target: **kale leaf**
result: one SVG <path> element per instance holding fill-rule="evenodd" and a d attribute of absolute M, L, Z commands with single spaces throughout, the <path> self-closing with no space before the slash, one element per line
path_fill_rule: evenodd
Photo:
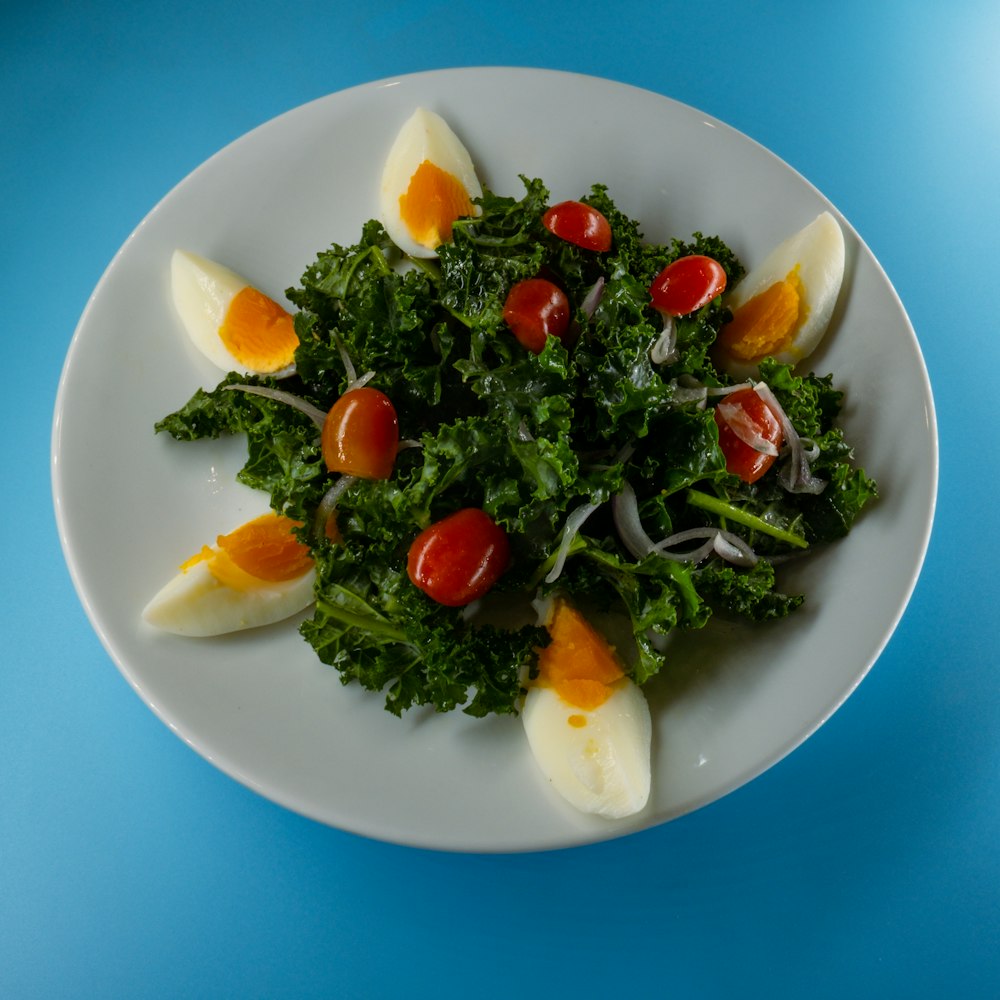
<path fill-rule="evenodd" d="M 719 298 L 676 322 L 676 350 L 667 363 L 653 363 L 650 352 L 665 322 L 650 304 L 648 285 L 665 265 L 690 253 L 707 254 L 721 263 L 732 286 L 743 273 L 742 264 L 719 237 L 697 234 L 665 244 L 651 244 L 599 184 L 581 197 L 607 217 L 614 237 L 609 253 L 593 253 L 556 238 L 541 222 L 550 194 L 541 181 L 524 177 L 520 199 L 484 192 L 474 217 L 459 220 L 435 262 L 405 258 L 377 221 L 368 222 L 355 246 L 332 245 L 319 253 L 287 295 L 296 308 L 296 372 L 279 386 L 324 413 L 362 373 L 392 399 L 404 442 L 389 481 L 350 481 L 336 503 L 337 542 L 316 524 L 317 510 L 336 478 L 326 469 L 314 420 L 285 402 L 241 390 L 244 385 L 279 388 L 275 379 L 228 375 L 212 391 L 200 390 L 155 427 L 179 440 L 243 434 L 248 452 L 239 480 L 270 495 L 272 506 L 300 520 L 317 564 L 316 608 L 300 632 L 345 682 L 381 693 L 393 714 L 422 705 L 480 715 L 514 712 L 546 630 L 532 624 L 501 628 L 489 615 L 440 606 L 412 585 L 406 570 L 408 546 L 423 528 L 463 506 L 481 507 L 505 529 L 511 542 L 512 564 L 489 598 L 522 602 L 559 590 L 584 606 L 619 610 L 629 618 L 636 649 L 631 676 L 643 684 L 665 667 L 664 640 L 673 629 L 700 629 L 716 611 L 761 622 L 793 613 L 804 598 L 779 591 L 773 559 L 843 536 L 878 489 L 854 461 L 838 421 L 843 396 L 828 376 L 797 375 L 787 366 L 765 359 L 759 370 L 798 431 L 817 450 L 811 471 L 829 483 L 820 494 L 789 494 L 772 472 L 750 485 L 727 472 L 709 392 L 730 382 L 711 361 L 711 348 L 730 314 Z M 654 539 L 718 528 L 737 534 L 759 557 L 752 565 L 736 566 L 712 556 L 697 564 L 651 552 L 637 559 L 622 542 L 610 502 L 629 486 L 642 530 Z M 566 338 L 549 337 L 540 354 L 529 353 L 509 334 L 503 319 L 504 300 L 515 282 L 542 274 L 563 287 L 574 313 Z M 549 583 L 568 516 L 590 515 L 568 545 L 560 576 Z"/>

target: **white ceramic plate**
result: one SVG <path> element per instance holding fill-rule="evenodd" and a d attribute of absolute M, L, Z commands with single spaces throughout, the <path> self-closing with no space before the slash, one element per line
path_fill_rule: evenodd
<path fill-rule="evenodd" d="M 153 434 L 153 422 L 183 403 L 198 385 L 214 386 L 220 376 L 189 344 L 173 313 L 168 286 L 169 254 L 180 246 L 225 263 L 278 297 L 329 242 L 353 243 L 377 208 L 377 184 L 384 156 L 402 121 L 420 104 L 441 112 L 465 141 L 485 183 L 498 193 L 521 195 L 520 173 L 544 179 L 556 200 L 580 196 L 599 181 L 651 239 L 717 232 L 750 264 L 831 204 L 770 152 L 717 120 L 656 94 L 599 79 L 548 71 L 488 68 L 441 71 L 391 79 L 334 94 L 282 115 L 221 150 L 156 205 L 111 262 L 79 323 L 65 365 L 55 413 L 52 461 L 54 496 L 66 559 L 84 606 L 105 647 L 138 694 L 166 724 L 214 765 L 270 799 L 326 823 L 375 838 L 432 848 L 478 851 L 543 849 L 603 840 L 671 819 L 719 798 L 769 767 L 813 732 L 854 689 L 886 644 L 910 596 L 926 550 L 936 492 L 936 435 L 931 392 L 914 332 L 885 274 L 847 221 L 848 273 L 834 328 L 812 366 L 848 390 L 845 421 L 861 464 L 879 480 L 883 495 L 848 539 L 802 564 L 784 584 L 808 593 L 807 606 L 789 621 L 739 634 L 716 627 L 677 643 L 675 670 L 648 689 L 654 716 L 653 791 L 648 809 L 630 820 L 611 822 L 577 814 L 543 784 L 516 719 L 479 720 L 417 711 L 401 721 L 384 712 L 381 698 L 342 684 L 289 625 L 211 640 L 185 640 L 141 628 L 140 609 L 186 555 L 267 505 L 233 478 L 245 455 L 242 440 L 183 444 Z"/>

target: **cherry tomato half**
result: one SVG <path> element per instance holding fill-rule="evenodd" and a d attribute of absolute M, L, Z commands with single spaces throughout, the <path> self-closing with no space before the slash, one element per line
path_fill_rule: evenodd
<path fill-rule="evenodd" d="M 606 252 L 610 249 L 612 241 L 612 232 L 606 217 L 597 209 L 578 201 L 565 201 L 548 209 L 543 216 L 543 225 L 556 236 L 581 248 L 597 252 Z"/>
<path fill-rule="evenodd" d="M 526 349 L 536 354 L 540 353 L 544 347 L 547 336 L 563 337 L 569 327 L 571 312 L 568 298 L 558 286 L 543 278 L 530 278 L 519 282 L 512 286 L 505 301 L 503 316 L 515 337 Z"/>
<path fill-rule="evenodd" d="M 346 391 L 332 406 L 325 419 L 321 440 L 323 458 L 329 470 L 368 479 L 387 479 L 391 475 L 398 449 L 399 434 L 397 414 L 391 401 L 379 390 L 365 386 Z"/>
<path fill-rule="evenodd" d="M 409 578 L 417 587 L 438 603 L 451 607 L 463 606 L 485 595 L 495 584 L 507 567 L 510 556 L 508 540 L 505 531 L 482 510 L 477 508 L 464 508 L 431 525 L 418 535 L 409 548 L 407 567 Z"/>
<path fill-rule="evenodd" d="M 701 255 L 690 255 L 676 260 L 663 269 L 650 286 L 650 294 L 653 306 L 658 310 L 673 316 L 686 315 L 701 308 L 724 291 L 726 284 L 726 272 L 718 262 L 709 257 Z"/>
<path fill-rule="evenodd" d="M 754 482 L 766 473 L 776 459 L 784 437 L 778 418 L 757 392 L 749 387 L 729 393 L 715 409 L 714 417 L 719 429 L 719 443 L 725 457 L 727 470 L 749 484 Z"/>

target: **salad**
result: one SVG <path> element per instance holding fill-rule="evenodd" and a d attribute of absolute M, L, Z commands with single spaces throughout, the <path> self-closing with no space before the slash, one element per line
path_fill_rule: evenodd
<path fill-rule="evenodd" d="M 780 590 L 780 564 L 844 537 L 878 488 L 854 460 L 837 420 L 843 397 L 830 376 L 799 372 L 796 365 L 825 332 L 840 286 L 833 219 L 826 213 L 749 272 L 721 237 L 696 234 L 652 244 L 599 182 L 577 200 L 553 205 L 543 179 L 522 177 L 523 193 L 506 197 L 465 180 L 442 225 L 410 225 L 406 240 L 391 235 L 424 163 L 453 180 L 468 177 L 465 163 L 450 171 L 433 150 L 409 170 L 403 196 L 390 195 L 353 245 L 323 248 L 286 295 L 296 310 L 289 320 L 268 319 L 291 345 L 282 363 L 233 366 L 213 390 L 199 390 L 155 426 L 179 441 L 238 434 L 248 443 L 240 481 L 267 494 L 285 533 L 276 542 L 256 525 L 250 546 L 276 565 L 291 551 L 295 573 L 264 575 L 268 586 L 247 586 L 237 533 L 218 539 L 229 570 L 217 571 L 207 548 L 182 568 L 205 567 L 210 587 L 297 594 L 253 624 L 277 621 L 314 602 L 299 630 L 324 664 L 381 697 L 394 715 L 420 705 L 472 715 L 523 714 L 532 750 L 557 789 L 582 809 L 623 816 L 644 806 L 648 792 L 649 723 L 640 688 L 671 667 L 670 634 L 703 627 L 714 614 L 764 622 L 793 614 L 806 597 Z M 594 611 L 624 615 L 633 642 L 615 649 L 591 623 Z M 549 745 L 555 730 L 582 740 L 565 777 L 566 740 Z M 599 726 L 603 763 L 583 766 Z M 539 707 L 544 696 L 563 713 L 559 723 Z"/>

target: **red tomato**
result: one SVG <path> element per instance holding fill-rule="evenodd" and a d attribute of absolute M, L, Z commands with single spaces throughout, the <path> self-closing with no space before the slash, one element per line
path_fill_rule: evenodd
<path fill-rule="evenodd" d="M 571 315 L 569 302 L 565 294 L 558 286 L 543 278 L 531 278 L 519 282 L 512 286 L 505 301 L 503 317 L 518 341 L 528 350 L 537 354 L 544 348 L 547 336 L 563 337 L 569 326 Z"/>
<path fill-rule="evenodd" d="M 398 448 L 399 435 L 397 414 L 391 400 L 378 390 L 370 387 L 361 387 L 348 391 L 336 401 L 328 413 L 323 426 L 321 442 L 324 460 L 329 470 L 368 479 L 387 479 L 391 475 Z"/>
<path fill-rule="evenodd" d="M 751 483 L 763 476 L 775 461 L 784 438 L 779 420 L 771 409 L 752 388 L 747 387 L 728 394 L 715 409 L 714 416 L 719 429 L 719 443 L 725 457 L 727 471 L 738 476 L 747 483 Z"/>
<path fill-rule="evenodd" d="M 407 567 L 409 578 L 415 585 L 438 603 L 451 607 L 463 606 L 485 595 L 494 585 L 507 567 L 510 555 L 507 534 L 482 509 L 464 508 L 431 525 L 417 536 L 409 549 Z"/>
<path fill-rule="evenodd" d="M 686 315 L 701 308 L 724 291 L 726 284 L 726 273 L 720 264 L 712 258 L 701 255 L 689 255 L 673 262 L 663 269 L 650 286 L 650 294 L 654 307 L 658 310 L 673 316 Z"/>
<path fill-rule="evenodd" d="M 543 225 L 556 236 L 581 248 L 598 252 L 606 252 L 611 248 L 612 236 L 610 225 L 604 215 L 595 208 L 577 201 L 565 201 L 548 209 L 543 216 Z"/>

